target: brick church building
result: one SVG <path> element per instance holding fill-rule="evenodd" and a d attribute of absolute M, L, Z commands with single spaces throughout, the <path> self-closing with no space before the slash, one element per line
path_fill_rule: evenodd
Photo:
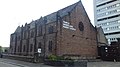
<path fill-rule="evenodd" d="M 14 55 L 27 56 L 34 56 L 34 54 L 38 52 L 38 49 L 40 49 L 40 56 L 45 57 L 46 57 L 50 55 L 65 56 L 70 56 L 74 58 L 75 57 L 79 59 L 94 59 L 98 56 L 97 49 L 98 41 L 97 37 L 97 33 L 98 33 L 95 27 L 91 24 L 90 19 L 89 19 L 87 14 L 80 0 L 79 2 L 78 2 L 67 7 L 50 14 L 46 16 L 42 17 L 41 18 L 31 22 L 32 23 L 27 24 L 27 23 L 23 26 L 18 26 L 14 33 L 11 34 L 10 43 L 10 54 Z"/>

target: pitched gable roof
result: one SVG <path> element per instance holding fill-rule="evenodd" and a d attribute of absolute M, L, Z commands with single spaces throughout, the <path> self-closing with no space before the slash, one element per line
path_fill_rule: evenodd
<path fill-rule="evenodd" d="M 15 33 L 17 33 L 21 32 L 21 27 L 19 25 L 15 31 Z"/>
<path fill-rule="evenodd" d="M 46 16 L 44 17 L 46 17 L 48 22 L 52 22 L 56 21 L 57 17 L 56 18 L 58 12 L 61 17 L 62 17 L 66 15 L 70 12 L 76 7 L 78 3 L 81 3 L 81 1 L 80 1 L 76 3 L 66 7 L 53 13 Z"/>
<path fill-rule="evenodd" d="M 30 24 L 30 29 L 35 28 L 35 21 L 32 21 Z"/>

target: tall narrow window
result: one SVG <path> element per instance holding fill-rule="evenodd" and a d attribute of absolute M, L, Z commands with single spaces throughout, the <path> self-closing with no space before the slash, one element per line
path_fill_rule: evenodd
<path fill-rule="evenodd" d="M 38 32 L 39 30 L 38 35 L 41 36 L 42 34 L 42 26 L 39 26 Z"/>
<path fill-rule="evenodd" d="M 50 26 L 48 30 L 49 34 L 53 33 L 54 28 L 52 27 L 54 26 Z"/>
<path fill-rule="evenodd" d="M 25 40 L 26 38 L 26 31 L 24 31 L 23 36 Z"/>
<path fill-rule="evenodd" d="M 20 52 L 20 47 L 18 45 L 18 52 Z"/>
<path fill-rule="evenodd" d="M 30 52 L 34 51 L 33 50 L 33 44 L 30 44 Z"/>
<path fill-rule="evenodd" d="M 49 52 L 52 52 L 52 45 L 53 45 L 52 41 L 49 41 L 49 47 L 48 45 Z"/>
<path fill-rule="evenodd" d="M 82 22 L 81 23 L 80 21 L 78 26 L 80 31 L 84 31 L 84 26 Z"/>
<path fill-rule="evenodd" d="M 20 34 L 17 38 L 17 40 L 20 40 Z"/>
<path fill-rule="evenodd" d="M 23 47 L 23 52 L 25 52 L 25 44 Z"/>
<path fill-rule="evenodd" d="M 42 45 L 41 42 L 39 42 L 38 47 L 39 48 L 41 48 Z"/>
<path fill-rule="evenodd" d="M 34 31 L 31 31 L 31 37 L 34 37 Z"/>

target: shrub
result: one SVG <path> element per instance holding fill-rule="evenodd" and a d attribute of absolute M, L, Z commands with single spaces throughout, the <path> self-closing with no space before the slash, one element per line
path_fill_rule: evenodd
<path fill-rule="evenodd" d="M 61 56 L 51 55 L 49 57 L 48 55 L 48 60 L 55 61 L 64 60 L 64 57 Z"/>
<path fill-rule="evenodd" d="M 49 55 L 51 56 L 48 56 L 48 59 L 52 61 L 57 61 L 57 56 L 53 55 Z"/>

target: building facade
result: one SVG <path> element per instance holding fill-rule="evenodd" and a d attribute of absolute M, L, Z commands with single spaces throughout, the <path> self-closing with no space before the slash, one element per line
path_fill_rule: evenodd
<path fill-rule="evenodd" d="M 95 59 L 97 56 L 97 46 L 98 42 L 97 35 L 97 31 L 95 27 L 91 24 L 87 14 L 81 2 L 82 1 L 80 1 L 76 3 L 60 10 L 58 10 L 58 11 L 48 15 L 40 18 L 40 19 L 30 22 L 32 23 L 27 24 L 27 23 L 23 26 L 19 26 L 13 34 L 11 34 L 10 45 L 10 53 L 14 55 L 30 56 L 34 56 L 34 54 L 38 52 L 38 49 L 40 49 L 39 51 L 41 56 L 46 57 L 50 55 L 65 56 L 69 56 L 75 59 L 75 58 L 80 59 Z"/>
<path fill-rule="evenodd" d="M 105 46 L 100 46 L 98 49 L 98 54 L 102 60 L 113 61 L 120 61 L 120 39 L 118 37 L 118 40 L 117 38 L 118 42 L 111 42 L 110 46 L 106 46 L 104 45 Z"/>
<path fill-rule="evenodd" d="M 120 0 L 93 0 L 94 2 L 94 16 L 95 26 L 100 27 L 100 25 L 103 29 L 105 35 L 109 43 L 109 44 L 114 41 L 117 41 L 117 38 L 120 38 Z"/>

